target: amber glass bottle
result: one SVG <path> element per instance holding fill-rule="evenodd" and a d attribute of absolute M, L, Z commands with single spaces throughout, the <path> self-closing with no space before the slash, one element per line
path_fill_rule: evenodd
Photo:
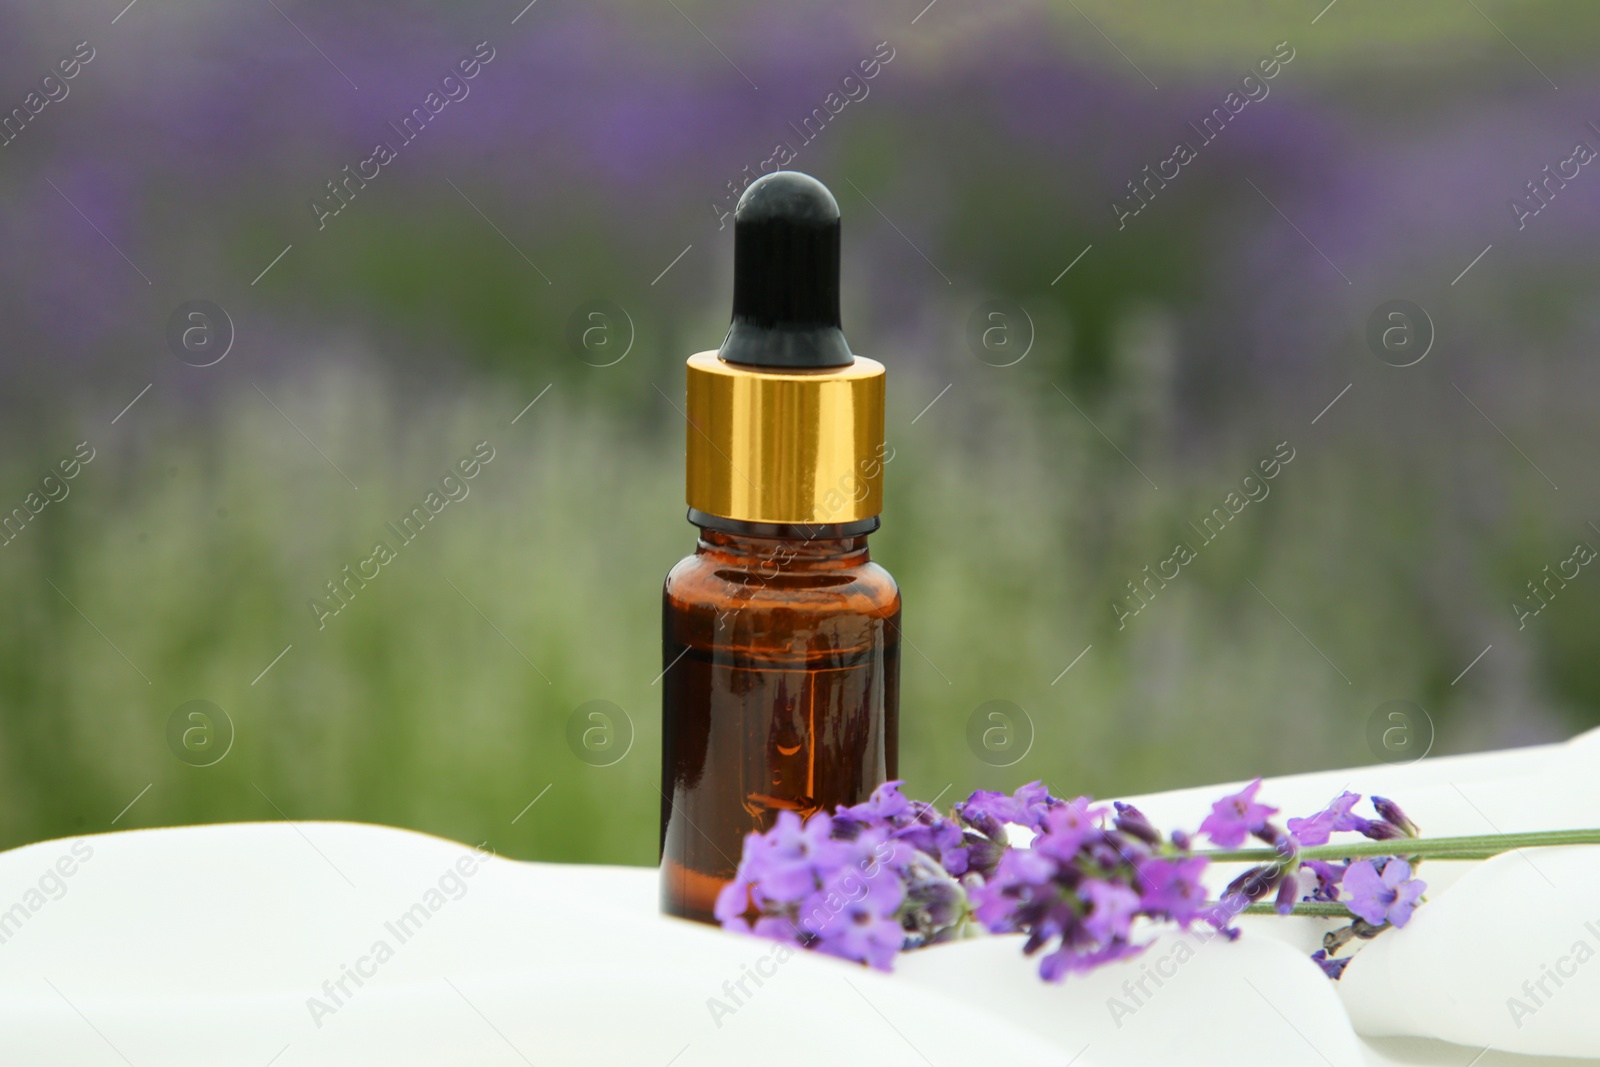
<path fill-rule="evenodd" d="M 851 353 L 838 324 L 839 215 L 827 188 L 805 175 L 781 171 L 751 183 L 735 212 L 734 322 L 720 351 L 691 356 L 688 365 L 687 495 L 690 521 L 701 529 L 696 552 L 672 569 L 664 588 L 661 867 L 663 912 L 709 922 L 718 892 L 732 879 L 746 833 L 768 828 L 783 809 L 804 815 L 863 800 L 897 769 L 900 594 L 888 573 L 870 560 L 865 536 L 878 526 L 883 468 L 892 456 L 883 441 L 883 366 Z"/>

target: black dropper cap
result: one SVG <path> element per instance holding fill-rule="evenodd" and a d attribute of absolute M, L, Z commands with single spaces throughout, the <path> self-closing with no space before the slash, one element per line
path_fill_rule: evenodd
<path fill-rule="evenodd" d="M 780 171 L 758 178 L 743 192 L 735 212 L 735 270 L 732 325 L 718 353 L 722 360 L 746 365 L 783 368 L 824 368 L 850 365 L 854 359 L 840 327 L 840 211 L 832 194 L 820 181 L 797 171 Z"/>

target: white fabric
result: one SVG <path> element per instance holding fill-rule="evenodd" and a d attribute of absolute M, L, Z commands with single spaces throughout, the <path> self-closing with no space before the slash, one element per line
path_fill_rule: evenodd
<path fill-rule="evenodd" d="M 1014 938 L 984 938 L 905 955 L 892 976 L 658 916 L 653 870 L 523 863 L 482 856 L 467 846 L 392 828 L 336 823 L 274 823 L 134 831 L 37 844 L 0 854 L 0 1064 L 251 1065 L 281 1067 L 381 1063 L 386 1065 L 822 1063 L 847 1056 L 890 1064 L 1129 1064 L 1528 1065 L 1538 1056 L 1600 1056 L 1600 869 L 1600 847 L 1530 850 L 1477 865 L 1426 863 L 1429 898 L 1408 927 L 1369 943 L 1336 984 L 1307 961 L 1325 922 L 1247 917 L 1240 941 L 1167 933 L 1139 958 L 1055 985 L 1042 984 Z M 1344 788 L 1394 796 L 1429 835 L 1600 826 L 1599 731 L 1563 745 L 1270 779 L 1260 797 L 1292 814 L 1313 812 Z M 1195 826 L 1227 785 L 1134 798 L 1158 826 Z"/>

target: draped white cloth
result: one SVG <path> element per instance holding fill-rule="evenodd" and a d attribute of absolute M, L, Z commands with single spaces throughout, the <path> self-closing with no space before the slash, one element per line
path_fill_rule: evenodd
<path fill-rule="evenodd" d="M 452 842 L 391 828 L 339 823 L 270 823 L 131 831 L 30 845 L 0 855 L 0 1064 L 310 1067 L 314 1065 L 678 1064 L 813 1064 L 859 1057 L 886 1064 L 1128 1064 L 1527 1065 L 1600 1052 L 1600 846 L 1529 850 L 1480 864 L 1424 863 L 1429 898 L 1407 927 L 1368 943 L 1336 984 L 1305 958 L 1317 946 L 1324 921 L 1246 917 L 1239 941 L 1165 933 L 1142 956 L 1054 986 L 1041 983 L 1015 938 L 983 938 L 902 956 L 894 976 L 657 916 L 653 870 L 508 862 Z M 1311 814 L 1344 788 L 1394 797 L 1429 835 L 1600 826 L 1600 731 L 1561 745 L 1269 779 L 1260 797 L 1290 814 Z M 1194 827 L 1229 784 L 1134 798 L 1158 826 Z"/>

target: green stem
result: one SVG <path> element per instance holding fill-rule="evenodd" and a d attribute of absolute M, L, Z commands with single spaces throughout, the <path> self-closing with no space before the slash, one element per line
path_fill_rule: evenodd
<path fill-rule="evenodd" d="M 1317 901 L 1297 902 L 1290 911 L 1292 915 L 1347 919 L 1355 917 L 1344 905 L 1337 902 Z M 1242 909 L 1242 914 L 1273 915 L 1279 914 L 1272 903 L 1254 903 Z"/>
<path fill-rule="evenodd" d="M 1298 860 L 1328 860 L 1393 855 L 1452 860 L 1482 860 L 1514 849 L 1583 844 L 1600 844 L 1600 828 L 1468 836 L 1425 838 L 1400 838 L 1382 841 L 1365 840 L 1303 848 L 1297 854 Z M 1283 858 L 1274 848 L 1228 850 L 1198 850 L 1194 853 L 1220 863 L 1274 863 Z"/>

